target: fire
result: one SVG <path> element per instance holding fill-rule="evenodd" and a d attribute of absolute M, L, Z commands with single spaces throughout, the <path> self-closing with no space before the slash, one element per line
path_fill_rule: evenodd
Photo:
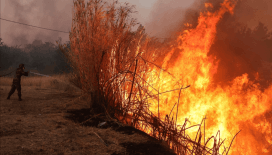
<path fill-rule="evenodd" d="M 216 74 L 219 61 L 213 56 L 207 56 L 216 34 L 216 26 L 222 17 L 227 12 L 233 14 L 233 10 L 236 2 L 229 0 L 225 0 L 218 11 L 201 13 L 198 19 L 198 25 L 196 28 L 187 30 L 177 38 L 178 47 L 181 51 L 177 59 L 173 64 L 169 62 L 172 55 L 173 55 L 174 49 L 165 57 L 163 68 L 165 68 L 178 79 L 174 80 L 172 76 L 167 73 L 155 69 L 150 72 L 153 76 L 158 74 L 160 80 L 156 80 L 149 78 L 148 82 L 152 84 L 160 92 L 166 92 L 159 96 L 160 104 L 159 103 L 160 116 L 164 116 L 170 113 L 175 103 L 179 102 L 178 107 L 178 111 L 177 124 L 182 125 L 185 119 L 189 118 L 191 125 L 199 124 L 206 115 L 206 125 L 205 129 L 206 137 L 210 137 L 216 134 L 220 129 L 220 139 L 226 139 L 227 146 L 230 144 L 233 137 L 237 132 L 241 130 L 241 132 L 235 140 L 232 145 L 230 154 L 255 155 L 264 154 L 268 154 L 272 152 L 272 144 L 271 121 L 267 120 L 264 116 L 272 107 L 272 86 L 261 92 L 259 85 L 249 80 L 247 74 L 235 78 L 229 86 L 223 88 L 213 82 L 213 75 Z M 158 103 L 150 101 L 152 104 L 151 110 L 154 114 L 158 114 Z M 192 138 L 198 129 L 197 127 L 187 131 Z M 183 84 L 192 86 L 185 90 L 179 91 Z M 175 118 L 177 106 L 175 107 L 171 116 Z M 213 8 L 212 4 L 208 3 L 204 6 Z M 175 91 L 168 92 L 167 91 L 178 89 Z M 149 91 L 154 91 L 152 87 Z M 258 78 L 258 72 L 255 77 Z"/>

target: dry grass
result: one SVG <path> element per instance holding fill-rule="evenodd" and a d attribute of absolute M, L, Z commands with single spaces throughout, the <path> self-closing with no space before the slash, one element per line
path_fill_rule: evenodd
<path fill-rule="evenodd" d="M 54 75 L 50 77 L 36 76 L 31 76 L 31 75 L 27 77 L 23 76 L 21 78 L 21 86 L 24 87 L 26 86 L 27 87 L 29 86 L 34 87 L 37 89 L 43 89 L 50 88 L 57 89 L 63 91 L 65 91 L 69 93 L 73 93 L 75 91 L 79 91 L 80 89 L 72 85 L 70 81 L 71 77 L 71 75 L 69 74 L 63 74 L 61 75 Z M 11 86 L 12 84 L 13 78 L 11 77 L 1 77 L 0 81 L 0 85 L 3 86 Z"/>
<path fill-rule="evenodd" d="M 165 43 L 163 44 L 159 42 L 154 38 L 149 38 L 144 32 L 144 28 L 140 26 L 137 31 L 133 32 L 130 30 L 135 24 L 134 20 L 129 18 L 129 14 L 133 12 L 131 7 L 127 5 L 123 6 L 119 6 L 114 3 L 109 4 L 102 0 L 90 0 L 85 7 L 84 0 L 77 0 L 74 4 L 74 14 L 71 32 L 70 34 L 71 50 L 67 49 L 65 46 L 59 45 L 60 49 L 66 56 L 75 72 L 74 75 L 76 83 L 81 83 L 81 88 L 83 92 L 91 95 L 92 103 L 90 107 L 95 109 L 98 113 L 105 112 L 110 119 L 116 118 L 122 122 L 144 131 L 156 138 L 167 142 L 170 147 L 175 150 L 176 153 L 181 155 L 190 154 L 204 155 L 208 154 L 219 155 L 219 148 L 223 147 L 224 142 L 218 136 L 205 138 L 205 124 L 204 131 L 200 130 L 204 120 L 199 125 L 199 131 L 194 138 L 189 137 L 185 132 L 191 128 L 186 126 L 187 122 L 185 121 L 181 128 L 178 128 L 176 121 L 176 116 L 169 118 L 167 115 L 164 119 L 153 114 L 149 109 L 149 100 L 152 99 L 160 103 L 159 96 L 161 92 L 153 87 L 148 81 L 159 81 L 159 75 L 161 71 L 167 72 L 162 69 L 162 62 L 159 61 L 161 56 L 169 51 L 170 45 Z M 214 139 L 214 144 L 212 148 L 208 148 L 206 143 Z M 223 154 L 228 154 L 229 147 L 225 147 Z M 157 75 L 149 71 L 157 69 Z M 181 87 L 179 91 L 189 87 Z"/>

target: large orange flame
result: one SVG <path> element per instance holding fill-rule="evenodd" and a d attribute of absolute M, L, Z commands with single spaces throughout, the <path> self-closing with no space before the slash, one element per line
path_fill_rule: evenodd
<path fill-rule="evenodd" d="M 177 41 L 182 52 L 179 53 L 178 57 L 174 63 L 169 63 L 170 57 L 172 56 L 174 49 L 166 56 L 164 67 L 176 77 L 180 79 L 181 83 L 185 85 L 191 85 L 191 87 L 182 91 L 180 95 L 178 91 L 171 91 L 160 96 L 160 115 L 163 116 L 167 115 L 178 101 L 179 97 L 178 115 L 177 124 L 183 125 L 185 119 L 189 118 L 191 125 L 198 124 L 206 115 L 206 135 L 209 136 L 215 135 L 219 129 L 221 139 L 226 139 L 226 144 L 229 144 L 236 133 L 240 130 L 242 130 L 232 145 L 231 154 L 256 155 L 272 153 L 272 139 L 271 126 L 272 122 L 268 120 L 264 116 L 272 106 L 272 85 L 264 91 L 260 90 L 259 85 L 249 81 L 247 74 L 235 78 L 230 85 L 224 88 L 213 83 L 213 76 L 216 72 L 219 61 L 213 56 L 207 56 L 216 34 L 216 26 L 219 21 L 226 12 L 232 13 L 236 3 L 235 1 L 225 0 L 218 11 L 212 13 L 208 11 L 201 14 L 198 20 L 198 24 L 196 28 L 188 30 L 178 37 Z M 180 88 L 181 86 L 177 84 L 169 74 L 162 72 L 160 75 L 160 82 L 150 78 L 148 82 L 153 84 L 155 88 L 162 92 Z M 151 111 L 156 114 L 158 113 L 158 103 L 152 103 Z M 193 136 L 198 128 L 189 130 L 189 135 Z M 160 71 L 154 69 L 150 74 L 155 74 Z M 172 116 L 176 116 L 176 111 L 173 109 Z M 213 7 L 208 2 L 205 7 Z"/>

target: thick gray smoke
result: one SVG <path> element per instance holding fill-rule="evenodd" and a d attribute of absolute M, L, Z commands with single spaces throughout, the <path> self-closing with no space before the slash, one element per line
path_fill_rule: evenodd
<path fill-rule="evenodd" d="M 72 19 L 72 12 L 73 0 L 2 0 L 2 18 L 4 18 L 32 25 L 44 27 L 68 32 L 70 30 Z M 205 0 L 187 1 L 189 0 L 157 0 L 151 11 L 149 18 L 145 17 L 139 13 L 138 19 L 147 21 L 140 21 L 146 28 L 146 32 L 151 35 L 163 38 L 171 37 L 175 32 L 183 28 L 183 24 L 187 22 L 190 23 L 195 23 L 197 20 L 198 14 L 204 7 Z M 33 40 L 38 39 L 46 42 L 54 40 L 57 38 L 62 37 L 64 42 L 68 41 L 69 37 L 69 33 L 65 33 L 43 30 L 4 21 L 1 21 L 3 42 L 9 45 L 18 45 L 28 43 L 32 43 Z M 244 0 L 236 7 L 235 14 L 236 20 L 246 25 L 251 28 L 257 27 L 259 20 L 263 23 L 272 31 L 272 9 L 272 1 L 264 0 Z M 144 11 L 144 9 L 141 10 L 142 6 L 136 6 L 137 11 Z M 212 0 L 217 3 L 217 4 L 223 0 Z M 128 2 L 132 4 L 133 0 L 126 0 Z M 142 3 L 143 6 L 146 3 Z"/>
<path fill-rule="evenodd" d="M 2 18 L 18 22 L 36 26 L 43 27 L 51 29 L 69 32 L 70 30 L 72 18 L 72 1 L 62 0 L 20 0 L 5 0 L 5 7 L 2 11 Z M 3 42 L 9 45 L 21 45 L 29 43 L 32 43 L 33 40 L 37 39 L 41 40 L 45 42 L 52 42 L 56 40 L 60 37 L 65 38 L 64 42 L 69 40 L 69 33 L 64 33 L 39 29 L 33 27 L 12 23 L 6 21 L 2 21 L 2 34 Z"/>
<path fill-rule="evenodd" d="M 146 26 L 147 33 L 153 36 L 161 38 L 167 38 L 172 37 L 182 26 L 183 28 L 184 20 L 185 18 L 187 13 L 185 12 L 190 12 L 191 10 L 195 10 L 195 13 L 198 9 L 198 6 L 194 6 L 194 1 L 178 0 L 172 0 L 166 1 L 162 0 L 158 0 L 153 7 L 153 8 L 150 15 L 150 20 L 146 22 L 145 28 Z"/>
<path fill-rule="evenodd" d="M 204 10 L 204 2 L 210 2 L 214 5 L 216 9 L 223 0 L 197 0 L 193 1 L 179 0 L 172 0 L 166 1 L 162 0 L 158 0 L 154 6 L 151 13 L 150 18 L 146 25 L 147 32 L 155 36 L 164 38 L 165 37 L 171 37 L 175 32 L 180 31 L 183 27 L 184 23 L 190 23 L 196 26 L 197 22 L 197 18 L 200 12 Z M 239 0 L 238 4 L 235 9 L 235 14 L 234 14 L 236 22 L 238 22 L 247 26 L 252 29 L 256 27 L 260 21 L 261 22 L 264 23 L 271 32 L 272 28 L 272 21 L 269 19 L 272 19 L 272 1 L 264 0 L 260 0 L 256 1 L 252 0 Z"/>

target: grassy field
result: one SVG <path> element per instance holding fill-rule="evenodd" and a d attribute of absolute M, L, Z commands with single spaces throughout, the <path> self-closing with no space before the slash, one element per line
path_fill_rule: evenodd
<path fill-rule="evenodd" d="M 21 81 L 22 90 L 23 89 L 30 87 L 34 87 L 37 89 L 42 89 L 51 88 L 65 91 L 71 93 L 72 93 L 75 91 L 79 91 L 80 89 L 72 85 L 70 81 L 69 80 L 70 74 L 64 74 L 60 75 L 54 75 L 49 77 L 41 76 L 22 76 Z M 0 85 L 3 86 L 11 86 L 13 78 L 11 77 L 1 77 L 0 80 Z M 10 87 L 7 88 L 10 89 Z"/>
<path fill-rule="evenodd" d="M 8 101 L 6 98 L 13 80 L 11 77 L 0 77 L 0 125 L 0 154 L 11 155 L 17 154 L 38 155 L 52 154 L 53 155 L 64 155 L 68 154 L 83 155 L 95 154 L 102 155 L 121 155 L 156 154 L 160 155 L 167 154 L 174 155 L 173 151 L 169 150 L 166 144 L 162 143 L 142 132 L 126 126 L 116 128 L 111 122 L 107 121 L 107 123 L 103 128 L 98 128 L 98 123 L 106 121 L 104 116 L 98 117 L 91 113 L 89 107 L 90 97 L 82 96 L 81 92 L 70 84 L 68 75 L 57 75 L 50 77 L 22 77 L 22 95 L 23 101 L 18 101 L 17 90 Z"/>

